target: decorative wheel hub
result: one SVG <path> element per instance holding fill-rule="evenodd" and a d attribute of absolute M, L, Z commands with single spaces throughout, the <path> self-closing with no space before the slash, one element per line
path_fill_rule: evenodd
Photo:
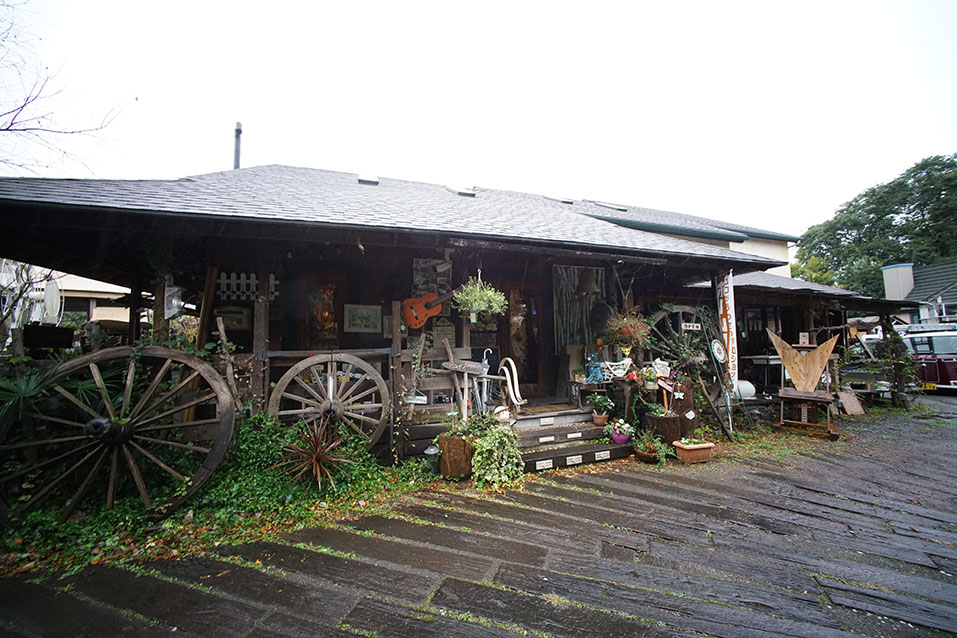
<path fill-rule="evenodd" d="M 331 422 L 335 422 L 341 420 L 345 411 L 345 406 L 340 400 L 325 400 L 322 404 L 320 411 L 325 420 Z"/>

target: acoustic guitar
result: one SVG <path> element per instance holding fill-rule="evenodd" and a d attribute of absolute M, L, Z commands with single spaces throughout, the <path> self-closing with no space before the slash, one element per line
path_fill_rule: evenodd
<path fill-rule="evenodd" d="M 417 329 L 422 327 L 431 318 L 440 315 L 442 311 L 442 304 L 452 298 L 457 290 L 440 296 L 432 292 L 426 293 L 420 297 L 407 299 L 401 302 L 401 308 L 403 320 L 410 329 Z"/>

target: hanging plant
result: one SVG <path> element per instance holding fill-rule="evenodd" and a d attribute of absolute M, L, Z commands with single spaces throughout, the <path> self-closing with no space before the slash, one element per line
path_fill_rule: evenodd
<path fill-rule="evenodd" d="M 497 290 L 492 285 L 470 276 L 468 281 L 453 294 L 452 304 L 459 312 L 480 313 L 487 313 L 492 316 L 504 315 L 508 304 L 505 294 Z"/>

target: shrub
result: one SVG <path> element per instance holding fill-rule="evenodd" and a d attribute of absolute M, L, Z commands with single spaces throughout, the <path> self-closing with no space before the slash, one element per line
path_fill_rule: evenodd
<path fill-rule="evenodd" d="M 517 447 L 517 436 L 509 426 L 497 426 L 491 428 L 483 435 L 475 439 L 475 451 L 472 458 L 472 471 L 475 484 L 478 488 L 490 487 L 495 490 L 520 479 L 523 475 L 523 464 L 520 452 Z"/>

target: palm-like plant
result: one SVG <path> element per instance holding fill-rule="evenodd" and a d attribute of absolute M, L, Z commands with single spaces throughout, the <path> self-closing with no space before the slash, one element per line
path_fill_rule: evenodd
<path fill-rule="evenodd" d="M 341 469 L 342 464 L 355 462 L 347 458 L 338 448 L 343 443 L 337 427 L 326 418 L 321 418 L 307 423 L 301 422 L 296 436 L 293 441 L 283 447 L 284 457 L 269 469 L 280 468 L 282 472 L 292 475 L 291 481 L 294 485 L 303 477 L 308 474 L 315 478 L 317 485 L 321 490 L 323 480 L 327 478 L 335 490 L 333 473 Z"/>

